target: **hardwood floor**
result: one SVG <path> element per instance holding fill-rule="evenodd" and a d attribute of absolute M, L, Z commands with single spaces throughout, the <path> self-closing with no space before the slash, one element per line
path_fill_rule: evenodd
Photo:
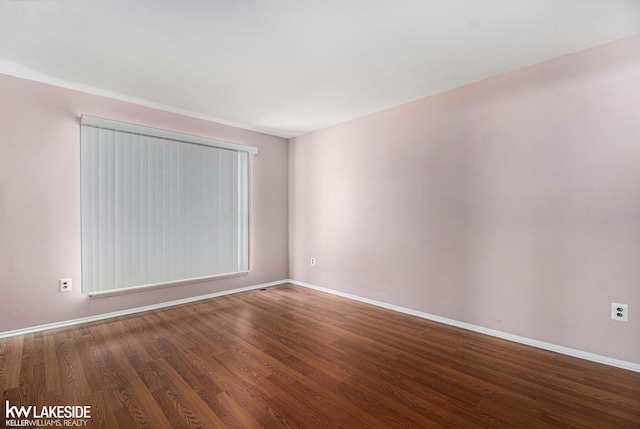
<path fill-rule="evenodd" d="M 105 321 L 0 340 L 0 388 L 3 405 L 19 406 L 90 405 L 91 415 L 87 428 L 389 428 L 640 428 L 640 374 L 561 355 L 486 336 L 291 285 L 284 285 L 261 291 L 253 291 Z"/>

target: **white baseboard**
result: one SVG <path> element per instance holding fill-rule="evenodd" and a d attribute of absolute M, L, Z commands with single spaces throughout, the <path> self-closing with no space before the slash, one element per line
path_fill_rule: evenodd
<path fill-rule="evenodd" d="M 287 282 L 300 286 L 369 304 L 433 321 L 453 326 L 526 345 L 603 364 L 636 372 L 640 372 L 640 364 L 616 359 L 596 354 L 549 343 L 475 325 L 399 306 L 369 299 L 295 280 L 289 279 Z"/>
<path fill-rule="evenodd" d="M 394 311 L 449 325 L 491 336 L 554 352 L 636 372 L 640 372 L 640 364 L 616 359 L 609 357 L 536 340 L 443 317 L 346 293 L 291 279 L 286 279 L 257 285 L 172 301 L 92 316 L 9 331 L 0 332 L 0 338 L 4 338 L 65 327 L 139 313 L 213 298 L 288 283 L 362 302 Z"/>
<path fill-rule="evenodd" d="M 97 321 L 149 311 L 189 303 L 232 294 L 284 284 L 290 282 L 287 280 L 281 280 L 272 282 L 230 290 L 192 297 L 140 307 L 114 312 L 106 313 L 98 315 L 58 322 L 9 331 L 0 332 L 0 338 L 4 338 L 14 336 L 43 331 L 71 326 L 91 322 Z"/>

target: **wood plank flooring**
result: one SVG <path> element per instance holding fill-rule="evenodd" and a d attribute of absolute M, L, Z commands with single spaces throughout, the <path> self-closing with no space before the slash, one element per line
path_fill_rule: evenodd
<path fill-rule="evenodd" d="M 283 285 L 125 317 L 0 340 L 0 388 L 3 403 L 21 406 L 88 405 L 92 408 L 88 428 L 430 428 L 640 428 L 640 373 L 622 370 L 486 336 L 291 285 Z"/>

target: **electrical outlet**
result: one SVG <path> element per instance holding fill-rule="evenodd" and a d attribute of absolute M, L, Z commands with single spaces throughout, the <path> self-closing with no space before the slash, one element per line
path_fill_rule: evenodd
<path fill-rule="evenodd" d="M 72 290 L 72 281 L 71 277 L 66 279 L 60 279 L 59 282 L 59 291 L 62 292 L 68 292 Z"/>
<path fill-rule="evenodd" d="M 611 316 L 612 320 L 622 321 L 627 322 L 628 320 L 628 304 L 612 303 Z"/>
<path fill-rule="evenodd" d="M 316 264 L 316 259 L 315 257 L 311 257 L 310 260 L 310 264 L 311 266 L 315 266 Z"/>

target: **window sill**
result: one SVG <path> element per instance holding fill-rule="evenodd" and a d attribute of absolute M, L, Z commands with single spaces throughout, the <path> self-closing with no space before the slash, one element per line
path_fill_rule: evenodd
<path fill-rule="evenodd" d="M 242 271 L 240 272 L 230 273 L 219 275 L 202 277 L 155 284 L 144 285 L 106 291 L 92 292 L 86 294 L 92 299 L 96 299 L 120 295 L 140 292 L 177 286 L 214 280 L 218 280 L 247 275 L 250 271 Z"/>

